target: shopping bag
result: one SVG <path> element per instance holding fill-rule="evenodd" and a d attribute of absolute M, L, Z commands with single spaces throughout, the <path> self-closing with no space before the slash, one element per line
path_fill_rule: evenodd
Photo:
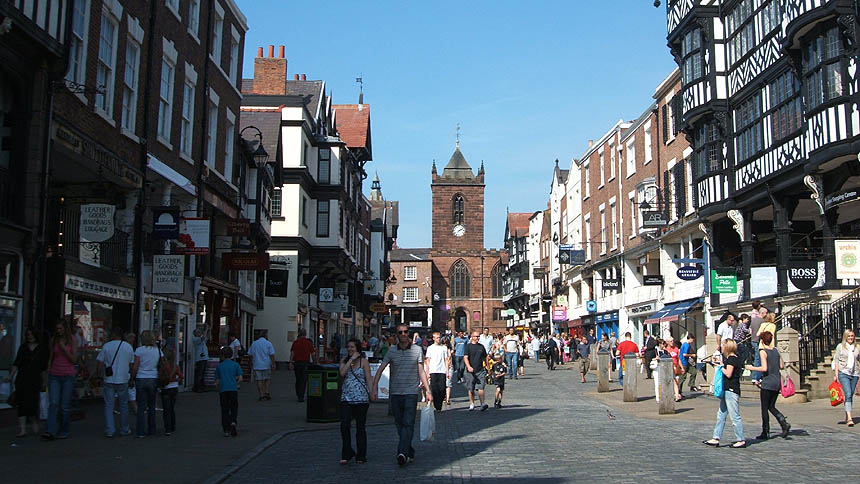
<path fill-rule="evenodd" d="M 791 377 L 787 375 L 783 380 L 781 387 L 781 393 L 782 397 L 787 398 L 792 397 L 795 393 L 795 386 Z"/>
<path fill-rule="evenodd" d="M 717 367 L 714 378 L 713 385 L 713 392 L 714 396 L 718 398 L 722 398 L 724 394 L 724 377 L 722 367 Z"/>
<path fill-rule="evenodd" d="M 829 387 L 831 406 L 837 406 L 842 404 L 845 400 L 845 396 L 843 391 L 842 386 L 839 382 L 834 381 Z"/>
<path fill-rule="evenodd" d="M 48 416 L 49 403 L 48 394 L 47 392 L 40 392 L 39 397 L 39 420 L 47 420 Z"/>
<path fill-rule="evenodd" d="M 0 401 L 6 401 L 10 396 L 12 392 L 11 386 L 11 382 L 0 382 Z"/>
<path fill-rule="evenodd" d="M 421 411 L 420 426 L 420 441 L 429 441 L 433 439 L 435 432 L 435 420 L 434 409 L 432 403 L 428 403 Z"/>

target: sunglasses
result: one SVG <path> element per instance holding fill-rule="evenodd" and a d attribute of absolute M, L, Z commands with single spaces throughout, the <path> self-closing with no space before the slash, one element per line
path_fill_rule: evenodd
<path fill-rule="evenodd" d="M 401 334 L 408 334 L 408 330 L 406 331 L 399 331 L 396 333 Z"/>

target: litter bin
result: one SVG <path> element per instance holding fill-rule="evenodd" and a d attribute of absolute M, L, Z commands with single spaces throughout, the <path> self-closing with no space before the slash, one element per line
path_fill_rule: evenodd
<path fill-rule="evenodd" d="M 341 389 L 339 375 L 339 365 L 335 364 L 310 365 L 308 372 L 307 405 L 306 421 L 311 422 L 339 422 L 339 405 Z"/>

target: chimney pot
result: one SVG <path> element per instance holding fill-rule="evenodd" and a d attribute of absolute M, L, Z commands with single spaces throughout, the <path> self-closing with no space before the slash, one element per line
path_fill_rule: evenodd
<path fill-rule="evenodd" d="M 300 79 L 300 75 L 297 73 L 295 74 L 294 75 L 294 80 L 297 81 Z"/>
<path fill-rule="evenodd" d="M 274 56 L 274 45 L 269 45 L 268 48 L 268 57 L 273 58 Z"/>
<path fill-rule="evenodd" d="M 279 58 L 284 58 L 285 56 L 285 47 L 284 45 L 280 45 L 279 48 Z"/>
<path fill-rule="evenodd" d="M 302 74 L 301 76 L 301 80 L 304 81 L 306 80 L 306 74 Z"/>
<path fill-rule="evenodd" d="M 589 148 L 592 148 L 593 146 L 594 141 L 593 140 L 589 140 L 588 143 Z"/>
<path fill-rule="evenodd" d="M 259 48 L 258 46 L 257 56 L 258 58 L 262 58 L 263 56 L 263 48 L 261 45 Z"/>

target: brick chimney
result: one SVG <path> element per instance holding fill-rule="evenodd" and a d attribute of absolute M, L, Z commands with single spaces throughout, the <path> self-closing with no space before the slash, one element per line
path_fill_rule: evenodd
<path fill-rule="evenodd" d="M 287 60 L 285 57 L 285 46 L 279 46 L 278 57 L 274 57 L 274 45 L 268 45 L 268 57 L 263 57 L 263 47 L 258 48 L 257 56 L 254 60 L 254 70 L 253 91 L 256 94 L 275 95 L 282 95 L 286 94 L 287 73 Z"/>

